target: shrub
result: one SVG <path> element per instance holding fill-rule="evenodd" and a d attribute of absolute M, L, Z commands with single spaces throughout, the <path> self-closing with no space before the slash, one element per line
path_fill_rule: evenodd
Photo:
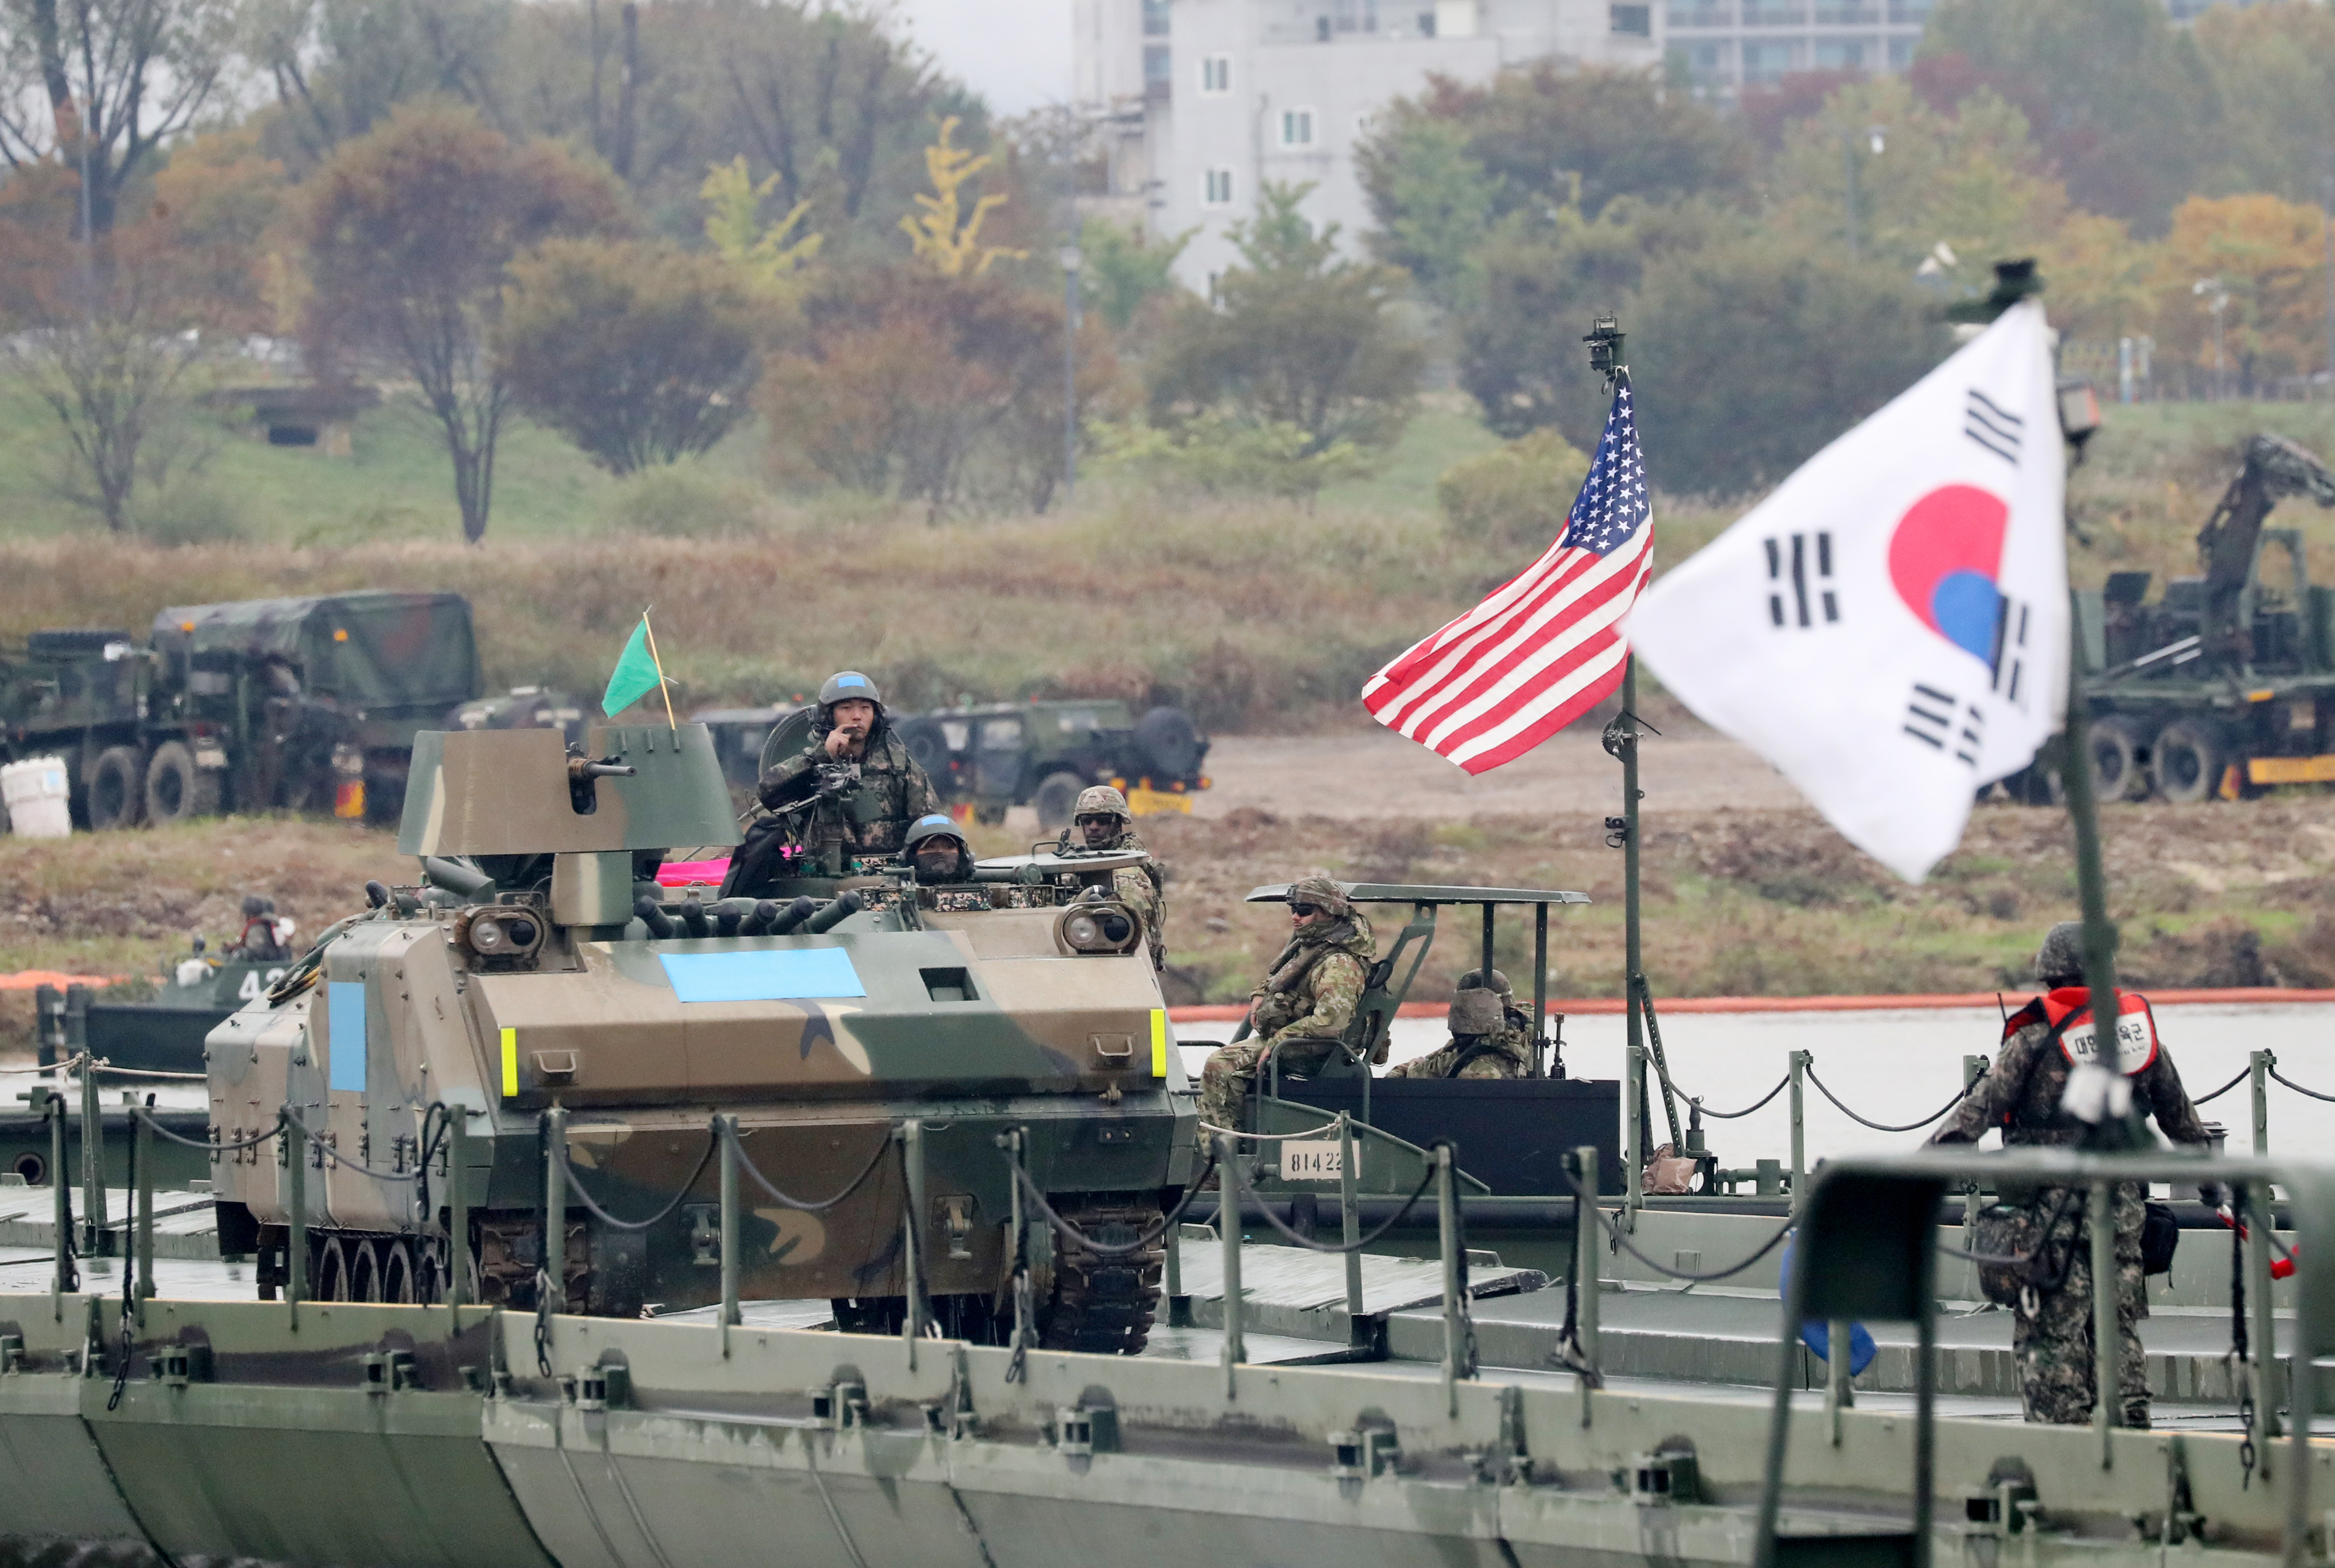
<path fill-rule="evenodd" d="M 1536 431 L 1449 468 L 1438 479 L 1437 498 L 1452 533 L 1466 541 L 1492 549 L 1545 548 L 1562 532 L 1572 500 L 1587 473 L 1588 459 L 1553 429 Z"/>

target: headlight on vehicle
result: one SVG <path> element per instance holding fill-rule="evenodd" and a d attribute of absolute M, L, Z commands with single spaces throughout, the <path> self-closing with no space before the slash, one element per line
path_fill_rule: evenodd
<path fill-rule="evenodd" d="M 1058 929 L 1063 944 L 1080 953 L 1116 953 L 1129 952 L 1140 934 L 1136 919 L 1123 908 L 1109 905 L 1080 905 L 1066 912 Z"/>
<path fill-rule="evenodd" d="M 530 911 L 503 908 L 472 910 L 457 922 L 456 941 L 481 959 L 502 959 L 526 956 L 540 945 L 543 929 L 540 921 Z"/>

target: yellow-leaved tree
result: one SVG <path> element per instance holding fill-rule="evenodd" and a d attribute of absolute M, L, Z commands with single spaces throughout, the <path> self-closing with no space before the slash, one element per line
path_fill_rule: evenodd
<path fill-rule="evenodd" d="M 900 226 L 910 237 L 916 255 L 945 276 L 982 276 L 999 256 L 1016 259 L 1027 256 L 1027 251 L 981 245 L 978 235 L 987 215 L 1008 199 L 1002 192 L 979 196 L 968 215 L 962 210 L 960 189 L 993 161 L 992 154 L 977 154 L 952 144 L 959 119 L 951 115 L 941 121 L 935 141 L 925 150 L 927 170 L 935 194 L 913 196 L 923 213 L 902 217 Z"/>
<path fill-rule="evenodd" d="M 799 200 L 780 218 L 765 224 L 760 208 L 780 178 L 775 172 L 759 183 L 753 180 L 744 154 L 729 163 L 711 165 L 698 192 L 707 209 L 702 229 L 719 255 L 735 266 L 761 291 L 790 294 L 792 281 L 817 256 L 825 237 L 818 233 L 799 233 L 811 205 L 809 198 Z"/>
<path fill-rule="evenodd" d="M 2262 382 L 2315 368 L 2323 339 L 2324 263 L 2321 209 L 2259 192 L 2220 198 L 2191 197 L 2174 211 L 2171 230 L 2156 249 L 2157 336 L 2168 354 L 2212 374 L 2216 358 L 2215 315 L 2219 315 L 2223 384 L 2250 394 Z"/>

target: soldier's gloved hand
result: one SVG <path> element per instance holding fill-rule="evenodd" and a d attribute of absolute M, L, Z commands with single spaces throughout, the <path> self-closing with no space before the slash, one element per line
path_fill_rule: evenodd
<path fill-rule="evenodd" d="M 2218 1210 L 2227 1206 L 2231 1200 L 2228 1189 L 2217 1182 L 2204 1182 L 2197 1186 L 2199 1200 L 2209 1209 Z"/>

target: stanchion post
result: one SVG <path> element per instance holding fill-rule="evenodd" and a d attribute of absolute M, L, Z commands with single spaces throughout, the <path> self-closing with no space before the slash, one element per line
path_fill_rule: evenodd
<path fill-rule="evenodd" d="M 2267 1095 L 2268 1073 L 2274 1065 L 2274 1055 L 2268 1050 L 2259 1050 L 2249 1053 L 2250 1069 L 2253 1150 L 2256 1157 L 2266 1157 L 2269 1151 Z"/>
<path fill-rule="evenodd" d="M 1468 1342 L 1468 1304 L 1462 1234 L 1456 1186 L 1456 1167 L 1452 1145 L 1442 1141 L 1435 1148 L 1439 1250 L 1441 1263 L 1445 1346 L 1442 1369 L 1448 1413 L 1457 1416 L 1457 1381 L 1475 1377 L 1475 1369 Z"/>
<path fill-rule="evenodd" d="M 1223 1359 L 1227 1399 L 1237 1396 L 1235 1370 L 1245 1360 L 1240 1249 L 1241 1176 L 1230 1136 L 1216 1134 L 1220 1177 L 1217 1215 L 1222 1264 Z"/>
<path fill-rule="evenodd" d="M 133 1262 L 137 1273 L 133 1292 L 138 1327 L 145 1327 L 145 1302 L 156 1294 L 154 1277 L 154 1223 L 153 1151 L 150 1093 L 148 1106 L 137 1108 L 133 1114 L 132 1161 L 135 1173 L 135 1251 Z"/>
<path fill-rule="evenodd" d="M 712 1129 L 720 1147 L 720 1245 L 722 1351 L 726 1359 L 730 1351 L 730 1328 L 741 1321 L 739 1275 L 741 1254 L 738 1151 L 735 1117 L 716 1116 Z"/>
<path fill-rule="evenodd" d="M 1805 1129 L 1805 1082 L 1807 1070 L 1812 1064 L 1812 1052 L 1795 1050 L 1789 1055 L 1790 1166 L 1790 1212 L 1797 1215 L 1803 1208 L 1806 1186 Z"/>
<path fill-rule="evenodd" d="M 926 1182 L 923 1123 L 917 1118 L 908 1118 L 902 1128 L 904 1161 L 906 1167 L 906 1309 L 904 1314 L 903 1333 L 908 1342 L 908 1366 L 915 1370 L 917 1341 L 921 1338 L 926 1319 L 925 1282 L 922 1230 L 928 1210 L 925 1194 Z"/>
<path fill-rule="evenodd" d="M 1357 1245 L 1360 1235 L 1356 1161 L 1358 1149 L 1350 1116 L 1342 1110 L 1338 1117 L 1341 1165 L 1340 1190 L 1342 1244 L 1345 1247 L 1344 1265 L 1350 1350 L 1361 1347 L 1368 1340 L 1365 1321 L 1361 1258 Z"/>
<path fill-rule="evenodd" d="M 2088 1222 L 2092 1274 L 2095 1345 L 2094 1364 L 2095 1399 L 2093 1423 L 2098 1440 L 2099 1463 L 2104 1470 L 2113 1464 L 2112 1429 L 2122 1424 L 2120 1368 L 2121 1343 L 2117 1311 L 2118 1284 L 2114 1215 L 2114 1188 L 2111 1183 L 2097 1180 L 2090 1186 Z"/>
<path fill-rule="evenodd" d="M 280 1114 L 276 1138 L 286 1173 L 286 1191 L 288 1219 L 286 1263 L 285 1293 L 290 1325 L 296 1331 L 298 1325 L 298 1306 L 307 1292 L 306 1137 L 288 1104 Z"/>
<path fill-rule="evenodd" d="M 567 1304 L 565 1282 L 567 1213 L 563 1159 L 567 1153 L 567 1111 L 556 1103 L 545 1115 L 545 1190 L 542 1290 L 549 1292 L 551 1313 L 564 1312 Z"/>
<path fill-rule="evenodd" d="M 103 1136 L 96 1075 L 85 1053 L 81 1063 L 80 1129 L 83 1198 L 82 1256 L 92 1259 L 104 1255 L 106 1219 L 104 1195 L 105 1169 Z"/>
<path fill-rule="evenodd" d="M 2255 1439 L 2258 1462 L 2263 1477 L 2268 1480 L 2274 1455 L 2269 1440 L 2282 1434 L 2278 1415 L 2283 1392 L 2281 1384 L 2282 1363 L 2275 1350 L 2271 1273 L 2274 1215 L 2273 1189 L 2267 1184 L 2242 1188 L 2239 1216 L 2249 1222 L 2245 1262 L 2252 1322 L 2250 1337 L 2254 1361 Z"/>
<path fill-rule="evenodd" d="M 42 1106 L 50 1121 L 52 1147 L 50 1176 L 53 1190 L 54 1247 L 55 1256 L 53 1281 L 53 1308 L 56 1321 L 62 1321 L 63 1295 L 71 1286 L 73 1238 L 70 1214 L 70 1185 L 66 1178 L 65 1106 L 62 1095 L 53 1089 L 37 1089 L 34 1092 L 45 1096 Z"/>
<path fill-rule="evenodd" d="M 1029 1321 L 1032 1312 L 1026 1311 L 1021 1275 L 1028 1267 L 1027 1216 L 1020 1173 L 1022 1169 L 1024 1141 L 1022 1129 L 1016 1126 L 1003 1136 L 1015 1175 L 1009 1184 L 1011 1234 L 1013 1265 L 1018 1274 L 1014 1282 L 1014 1314 L 1012 1349 L 1017 1357 L 1023 1355 L 1034 1341 L 1033 1325 Z"/>

